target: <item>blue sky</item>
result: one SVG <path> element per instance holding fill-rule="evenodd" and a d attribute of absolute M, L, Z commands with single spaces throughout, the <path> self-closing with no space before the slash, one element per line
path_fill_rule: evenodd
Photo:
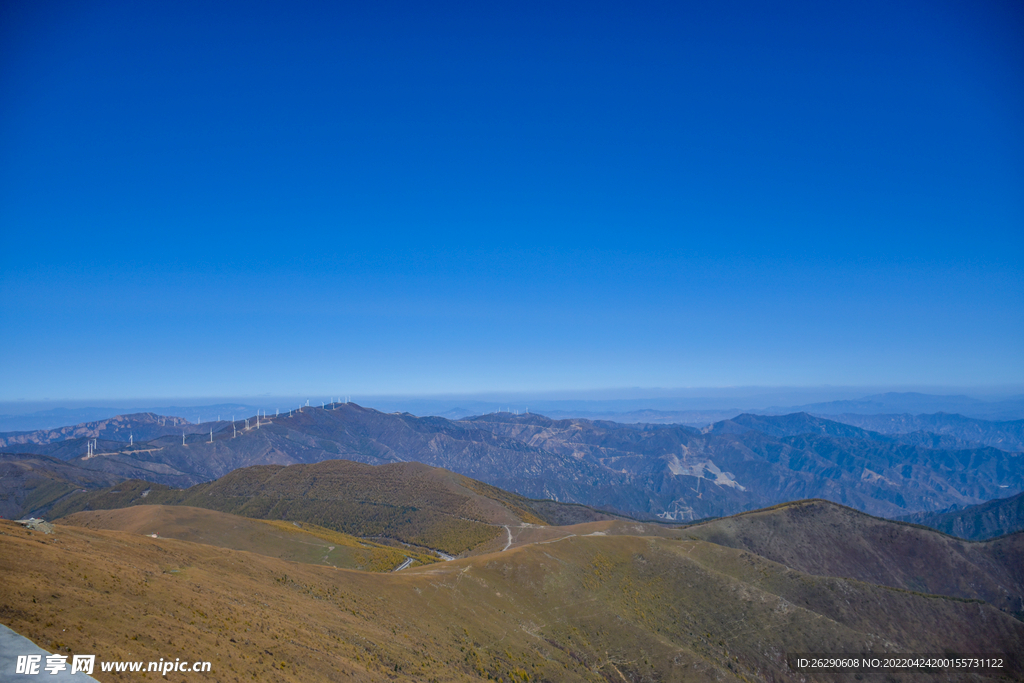
<path fill-rule="evenodd" d="M 1019 2 L 791 3 L 442 3 L 84 3 L 43 1 L 0 4 L 0 358 L 0 399 L 582 390 L 617 387 L 1021 385 L 1024 374 L 1024 14 Z"/>

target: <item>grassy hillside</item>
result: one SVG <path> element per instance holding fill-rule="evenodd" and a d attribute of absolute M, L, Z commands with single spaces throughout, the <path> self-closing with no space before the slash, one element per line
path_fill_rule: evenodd
<path fill-rule="evenodd" d="M 177 540 L 60 526 L 52 536 L 35 535 L 12 523 L 0 521 L 0 574 L 6 587 L 0 599 L 0 621 L 48 648 L 70 653 L 93 653 L 106 660 L 208 659 L 214 664 L 209 680 L 312 681 L 345 680 L 368 681 L 709 681 L 854 680 L 853 675 L 796 675 L 785 662 L 787 652 L 1024 652 L 1024 625 L 981 602 L 921 595 L 851 580 L 812 576 L 742 551 L 702 541 L 630 536 L 577 536 L 392 574 L 374 574 L 308 565 Z M 900 673 L 903 682 L 935 680 L 930 674 Z M 129 680 L 100 672 L 101 681 Z M 996 680 L 971 675 L 958 680 Z M 167 680 L 192 680 L 172 673 Z"/>
<path fill-rule="evenodd" d="M 1024 616 L 1024 533 L 987 543 L 968 542 L 920 527 L 877 518 L 827 501 L 811 500 L 785 504 L 689 527 L 682 532 L 684 536 L 748 551 L 806 573 L 823 576 L 843 576 L 882 585 L 929 593 L 983 599 L 1004 610 Z"/>
<path fill-rule="evenodd" d="M 512 548 L 574 536 L 603 535 L 653 536 L 681 540 L 700 540 L 749 552 L 808 574 L 820 576 L 839 576 L 905 590 L 985 601 L 1024 621 L 1024 534 L 1016 534 L 985 542 L 967 542 L 923 527 L 877 518 L 827 501 L 811 500 L 794 502 L 685 527 L 616 520 L 567 526 L 514 529 Z"/>
<path fill-rule="evenodd" d="M 57 523 L 93 529 L 116 530 L 201 543 L 304 563 L 370 571 L 390 571 L 402 565 L 407 557 L 414 560 L 414 566 L 438 562 L 438 557 L 406 549 L 399 549 L 361 539 L 307 523 L 256 520 L 215 511 L 186 506 L 143 505 L 120 509 L 79 512 L 62 519 Z"/>
<path fill-rule="evenodd" d="M 489 497 L 490 488 L 455 474 L 416 463 L 403 463 L 376 467 L 348 461 L 326 461 L 310 465 L 250 467 L 235 471 L 215 481 L 182 490 L 136 481 L 125 482 L 107 490 L 70 496 L 50 512 L 54 518 L 85 510 L 113 509 L 135 505 L 186 505 L 253 518 L 311 523 L 335 531 L 361 537 L 385 537 L 457 555 L 499 536 L 502 524 L 523 522 L 544 523 L 521 504 L 519 497 L 501 491 L 498 498 Z"/>

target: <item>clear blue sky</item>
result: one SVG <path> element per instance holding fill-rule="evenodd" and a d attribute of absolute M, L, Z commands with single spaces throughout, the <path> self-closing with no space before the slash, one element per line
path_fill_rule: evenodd
<path fill-rule="evenodd" d="M 410 393 L 745 385 L 982 385 L 1024 383 L 1024 10 L 1020 2 L 603 3 L 69 2 L 9 0 L 0 5 L 0 399 L 279 394 Z"/>

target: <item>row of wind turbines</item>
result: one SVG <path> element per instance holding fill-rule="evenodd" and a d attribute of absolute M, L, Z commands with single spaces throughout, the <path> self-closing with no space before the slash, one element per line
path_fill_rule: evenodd
<path fill-rule="evenodd" d="M 255 424 L 250 424 L 250 419 L 244 419 L 245 425 L 243 432 L 261 428 L 262 424 L 269 423 L 265 408 L 262 412 L 263 421 L 261 423 L 261 412 L 258 408 L 255 418 Z M 337 410 L 338 405 L 346 404 L 350 403 L 350 397 L 346 396 L 344 401 L 336 400 L 332 396 L 330 402 L 322 401 L 321 407 L 326 410 L 328 405 L 331 406 L 330 410 Z M 289 418 L 293 415 L 295 411 L 302 412 L 303 408 L 310 407 L 310 402 L 308 398 L 305 403 L 294 409 L 289 409 Z M 233 439 L 238 436 L 237 422 L 234 416 L 232 416 Z M 213 430 L 211 426 L 209 434 L 209 440 L 205 443 L 213 443 Z M 182 431 L 182 445 L 187 447 L 186 438 L 186 432 Z M 275 409 L 275 418 L 280 416 L 280 409 Z M 197 420 L 197 424 L 201 424 L 201 416 Z M 220 422 L 219 415 L 216 422 Z"/>
<path fill-rule="evenodd" d="M 266 410 L 257 410 L 254 425 L 249 418 L 244 419 L 245 425 L 243 432 L 253 429 L 259 429 L 264 424 L 269 423 Z M 351 403 L 349 396 L 345 396 L 344 401 L 331 397 L 330 403 L 323 401 L 321 405 L 322 409 L 336 410 L 339 405 Z M 97 455 L 98 439 L 93 437 L 86 442 L 87 451 L 84 459 L 90 459 Z M 295 411 L 302 412 L 303 408 L 310 407 L 310 402 L 308 398 L 305 403 L 293 409 L 289 409 L 289 416 L 293 415 Z M 232 438 L 237 438 L 239 430 L 234 415 L 231 419 L 233 431 Z M 187 433 L 182 430 L 182 446 L 187 446 Z M 213 443 L 214 437 L 213 429 L 211 426 L 207 443 Z M 134 434 L 129 432 L 129 449 L 134 445 Z M 280 409 L 276 409 L 274 417 L 280 417 Z M 202 424 L 201 415 L 197 419 L 197 424 Z M 219 415 L 216 422 L 220 422 Z"/>
<path fill-rule="evenodd" d="M 255 423 L 250 425 L 251 419 L 245 418 L 243 432 L 261 428 L 262 424 L 269 423 L 265 408 L 262 412 L 258 409 L 255 418 Z M 351 403 L 350 396 L 345 396 L 343 400 L 331 397 L 330 402 L 322 401 L 321 408 L 325 410 L 337 410 L 338 406 Z M 87 450 L 86 459 L 94 457 L 98 446 L 98 439 L 90 439 L 87 443 Z M 308 398 L 305 403 L 297 407 L 289 410 L 289 417 L 293 416 L 294 412 L 302 412 L 304 408 L 310 407 L 310 401 Z M 232 438 L 237 438 L 239 430 L 234 415 L 231 419 L 233 432 Z M 520 415 L 520 410 L 509 407 L 503 410 L 499 408 L 498 413 L 504 412 L 515 415 Z M 211 426 L 207 443 L 213 443 L 213 430 Z M 186 439 L 187 433 L 182 431 L 182 446 L 187 446 Z M 129 433 L 129 447 L 133 447 L 133 433 Z M 280 416 L 280 409 L 275 409 L 275 418 Z M 197 424 L 202 424 L 201 415 L 197 420 Z M 530 414 L 527 407 L 523 414 Z M 219 415 L 216 422 L 220 422 Z"/>

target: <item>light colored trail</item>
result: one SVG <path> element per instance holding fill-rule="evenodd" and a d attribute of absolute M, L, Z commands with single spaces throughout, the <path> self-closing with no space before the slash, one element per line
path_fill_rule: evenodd
<path fill-rule="evenodd" d="M 407 558 L 401 565 L 392 571 L 396 572 L 400 571 L 408 567 L 414 561 L 413 558 Z"/>
<path fill-rule="evenodd" d="M 537 544 L 548 544 L 557 542 L 568 538 L 575 537 L 577 534 L 570 534 L 556 539 L 545 541 L 538 541 Z"/>
<path fill-rule="evenodd" d="M 510 529 L 508 525 L 504 526 L 508 535 L 508 540 L 505 547 L 502 550 L 502 552 L 506 551 L 510 547 L 512 543 L 512 537 Z"/>

